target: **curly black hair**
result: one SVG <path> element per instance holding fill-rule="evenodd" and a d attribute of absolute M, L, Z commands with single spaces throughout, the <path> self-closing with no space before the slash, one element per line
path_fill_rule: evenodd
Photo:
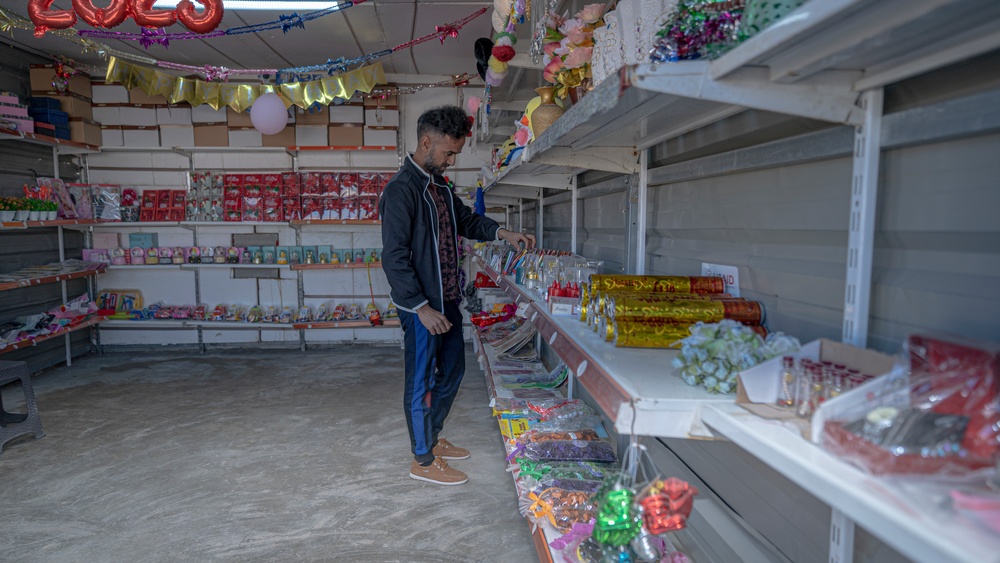
<path fill-rule="evenodd" d="M 419 118 L 417 124 L 417 138 L 419 139 L 428 134 L 444 135 L 454 139 L 458 139 L 466 137 L 472 129 L 472 125 L 467 115 L 461 107 L 448 105 L 425 111 Z"/>

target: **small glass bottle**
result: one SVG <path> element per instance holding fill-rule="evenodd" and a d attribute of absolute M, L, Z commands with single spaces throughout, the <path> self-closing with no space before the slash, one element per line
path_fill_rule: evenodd
<path fill-rule="evenodd" d="M 795 394 L 796 368 L 795 359 L 791 356 L 783 356 L 780 376 L 780 383 L 779 392 L 776 404 L 778 407 L 789 408 L 795 406 Z"/>

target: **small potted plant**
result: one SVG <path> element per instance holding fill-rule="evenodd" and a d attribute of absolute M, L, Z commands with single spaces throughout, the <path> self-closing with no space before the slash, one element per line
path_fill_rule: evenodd
<path fill-rule="evenodd" d="M 37 221 L 41 219 L 42 208 L 44 204 L 44 200 L 33 198 L 27 198 L 27 202 L 29 209 L 29 214 L 28 221 Z"/>
<path fill-rule="evenodd" d="M 57 220 L 58 204 L 56 201 L 48 200 L 43 200 L 44 208 L 43 213 L 45 213 L 47 220 Z"/>
<path fill-rule="evenodd" d="M 24 221 L 29 218 L 30 210 L 30 205 L 27 198 L 11 198 L 15 212 L 14 221 Z"/>
<path fill-rule="evenodd" d="M 8 197 L 0 197 L 0 222 L 8 222 L 13 221 L 16 212 L 14 198 Z"/>

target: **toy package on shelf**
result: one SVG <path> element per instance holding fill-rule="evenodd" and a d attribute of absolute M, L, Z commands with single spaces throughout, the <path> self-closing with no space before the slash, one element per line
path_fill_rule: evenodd
<path fill-rule="evenodd" d="M 36 179 L 37 186 L 49 189 L 52 197 L 58 204 L 58 216 L 62 218 L 73 219 L 78 218 L 76 207 L 72 197 L 64 181 L 57 178 L 43 178 L 41 177 Z"/>
<path fill-rule="evenodd" d="M 914 334 L 906 342 L 903 361 L 893 371 L 822 405 L 813 420 L 814 429 L 819 429 L 821 446 L 873 474 L 961 475 L 977 469 L 993 467 L 1000 454 L 1000 346 L 944 339 Z"/>

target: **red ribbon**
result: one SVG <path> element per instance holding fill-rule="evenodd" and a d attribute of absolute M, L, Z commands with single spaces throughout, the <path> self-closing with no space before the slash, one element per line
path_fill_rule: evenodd
<path fill-rule="evenodd" d="M 449 25 L 436 26 L 436 33 L 442 45 L 444 43 L 445 39 L 449 36 L 454 38 L 458 38 L 459 32 L 458 34 L 459 28 L 452 24 L 447 24 Z"/>

